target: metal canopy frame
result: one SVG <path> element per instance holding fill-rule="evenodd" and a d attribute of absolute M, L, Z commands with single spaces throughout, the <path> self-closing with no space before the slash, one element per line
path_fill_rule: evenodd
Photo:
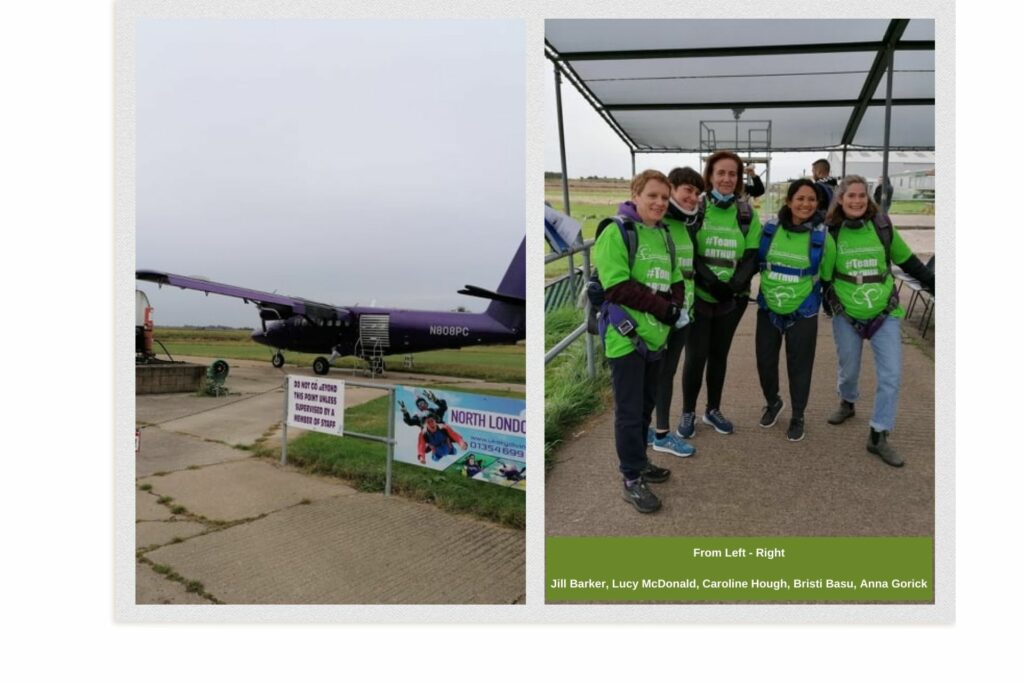
<path fill-rule="evenodd" d="M 891 98 L 891 77 L 893 56 L 896 51 L 935 51 L 935 40 L 902 40 L 911 19 L 891 19 L 882 40 L 778 45 L 682 48 L 639 50 L 593 50 L 560 52 L 549 40 L 545 39 L 545 55 L 554 65 L 556 71 L 569 80 L 585 99 L 625 143 L 634 157 L 636 153 L 699 153 L 701 149 L 678 146 L 655 146 L 638 144 L 614 114 L 620 112 L 725 110 L 739 107 L 744 109 L 827 108 L 852 108 L 839 145 L 828 147 L 798 147 L 780 146 L 769 151 L 782 152 L 851 147 L 869 107 L 885 107 L 887 120 L 885 138 L 889 138 L 889 122 L 892 106 L 935 106 L 935 97 Z M 841 99 L 810 99 L 795 101 L 729 101 L 674 103 L 634 102 L 611 104 L 602 101 L 573 67 L 572 62 L 623 60 L 651 60 L 784 55 L 815 55 L 874 52 L 875 56 L 857 97 Z M 931 151 L 935 146 L 884 145 L 858 145 L 856 149 L 864 150 Z M 890 74 L 889 93 L 885 100 L 874 96 L 886 72 Z"/>

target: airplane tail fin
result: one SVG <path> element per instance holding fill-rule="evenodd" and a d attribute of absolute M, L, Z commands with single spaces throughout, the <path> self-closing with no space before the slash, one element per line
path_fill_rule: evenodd
<path fill-rule="evenodd" d="M 526 319 L 525 303 L 526 299 L 525 236 L 511 261 L 496 291 L 490 291 L 468 284 L 460 293 L 493 300 L 486 310 L 486 314 L 506 327 L 516 332 L 519 339 L 525 339 Z"/>

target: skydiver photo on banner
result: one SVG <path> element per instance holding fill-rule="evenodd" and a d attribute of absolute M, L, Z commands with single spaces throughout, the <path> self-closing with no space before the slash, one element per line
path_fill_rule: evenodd
<path fill-rule="evenodd" d="M 398 386 L 396 390 L 396 438 L 395 457 L 397 461 L 420 465 L 431 469 L 459 473 L 467 478 L 526 491 L 526 426 L 525 401 L 486 395 Z"/>

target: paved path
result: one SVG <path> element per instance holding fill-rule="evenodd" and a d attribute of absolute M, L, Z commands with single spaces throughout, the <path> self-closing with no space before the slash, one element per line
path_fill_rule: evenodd
<path fill-rule="evenodd" d="M 283 372 L 265 363 L 233 360 L 227 384 L 237 395 L 215 398 L 184 394 L 137 396 L 137 420 L 144 425 L 137 459 L 136 546 L 139 550 L 136 578 L 137 604 L 207 604 L 214 602 L 241 604 L 509 604 L 525 600 L 525 550 L 524 533 L 398 497 L 359 492 L 337 479 L 314 476 L 252 456 L 246 447 L 261 439 L 270 446 L 280 439 Z M 383 392 L 349 387 L 346 391 L 346 407 L 370 400 Z M 420 384 L 435 381 L 418 374 L 400 378 Z M 289 441 L 303 431 L 289 428 Z M 291 367 L 290 374 L 312 374 Z M 384 382 L 400 381 L 391 372 Z M 454 383 L 487 384 L 455 379 Z"/>
<path fill-rule="evenodd" d="M 671 480 L 651 487 L 664 500 L 661 512 L 642 516 L 621 499 L 610 411 L 588 421 L 560 450 L 546 482 L 546 534 L 551 535 L 829 535 L 933 535 L 934 520 L 934 363 L 909 325 L 904 325 L 903 380 L 897 424 L 892 440 L 906 460 L 906 466 L 895 470 L 865 450 L 874 386 L 874 363 L 869 349 L 864 353 L 857 415 L 842 426 L 827 425 L 826 418 L 835 407 L 836 358 L 829 319 L 821 317 L 810 405 L 806 413 L 806 439 L 792 444 L 784 435 L 790 415 L 787 407 L 774 428 L 766 430 L 757 425 L 764 402 L 757 379 L 754 352 L 754 306 L 745 314 L 732 346 L 722 409 L 737 427 L 734 434 L 723 437 L 701 423 L 693 440 L 697 454 L 685 459 L 649 450 L 652 461 L 673 471 Z M 678 376 L 672 414 L 679 416 L 682 402 Z M 783 354 L 781 384 L 788 404 Z M 701 395 L 698 411 L 705 405 Z"/>

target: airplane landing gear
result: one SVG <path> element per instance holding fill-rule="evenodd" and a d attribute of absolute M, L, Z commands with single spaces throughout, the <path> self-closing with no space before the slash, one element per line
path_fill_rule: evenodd
<path fill-rule="evenodd" d="M 285 360 L 283 354 L 279 351 L 272 356 L 272 363 L 273 367 L 277 368 L 281 368 L 284 364 Z"/>
<path fill-rule="evenodd" d="M 316 375 L 327 375 L 330 369 L 330 364 L 327 358 L 320 356 L 313 361 L 313 370 Z"/>

